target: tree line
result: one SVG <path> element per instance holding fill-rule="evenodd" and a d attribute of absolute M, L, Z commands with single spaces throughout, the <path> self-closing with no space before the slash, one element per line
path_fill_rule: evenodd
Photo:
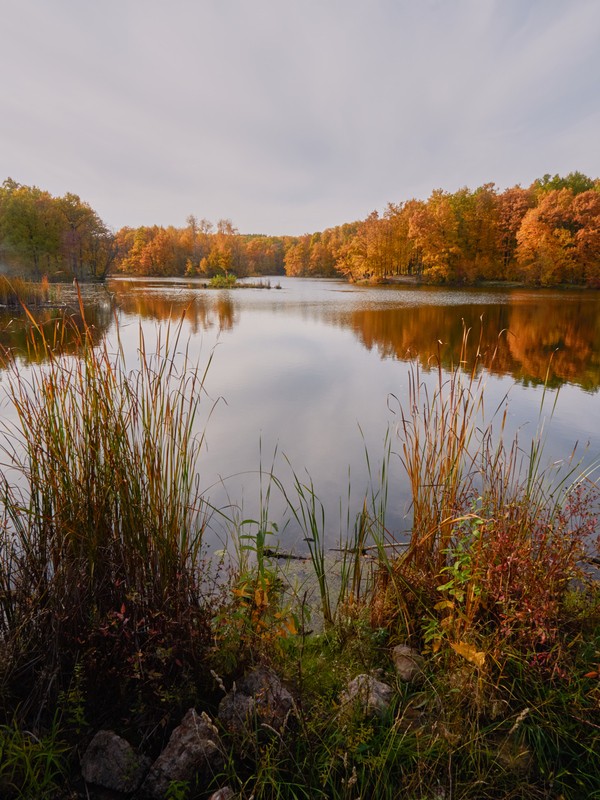
<path fill-rule="evenodd" d="M 110 232 L 94 210 L 72 193 L 56 199 L 45 191 L 6 180 L 0 190 L 0 260 L 11 268 L 37 276 L 44 274 L 103 279 L 109 272 L 146 276 L 211 276 L 227 272 L 238 276 L 274 274 L 344 277 L 352 281 L 383 281 L 400 276 L 413 276 L 431 283 L 470 284 L 488 280 L 518 281 L 534 285 L 572 284 L 600 288 L 600 181 L 574 171 L 565 177 L 546 175 L 524 188 L 518 185 L 500 192 L 491 182 L 473 190 L 464 188 L 452 193 L 437 188 L 426 201 L 412 199 L 398 204 L 389 203 L 383 213 L 373 212 L 365 219 L 297 237 L 240 234 L 229 219 L 213 223 L 190 215 L 184 227 L 145 226 Z"/>
<path fill-rule="evenodd" d="M 600 182 L 576 172 L 564 177 L 546 175 L 527 188 L 516 186 L 501 192 L 491 183 L 474 190 L 464 188 L 454 193 L 435 190 L 426 201 L 411 200 L 398 204 L 389 203 L 382 215 L 375 211 L 362 221 L 301 237 L 290 247 L 286 255 L 286 272 L 293 275 L 340 274 L 351 280 L 381 280 L 410 274 L 432 283 L 474 283 L 485 280 L 518 281 L 536 285 L 574 284 L 600 287 Z"/>
<path fill-rule="evenodd" d="M 239 276 L 285 274 L 285 255 L 292 237 L 280 237 L 240 234 L 229 219 L 220 219 L 216 225 L 206 219 L 199 219 L 190 214 L 184 228 L 155 226 L 134 228 L 124 227 L 115 236 L 119 255 L 115 270 L 131 275 L 210 277 L 220 274 L 233 274 Z"/>

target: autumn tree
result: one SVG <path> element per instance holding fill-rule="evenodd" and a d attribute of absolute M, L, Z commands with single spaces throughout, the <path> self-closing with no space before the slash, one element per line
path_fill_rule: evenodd
<path fill-rule="evenodd" d="M 435 190 L 426 203 L 416 204 L 412 211 L 409 224 L 409 234 L 419 251 L 424 277 L 435 282 L 449 282 L 455 280 L 457 275 L 457 261 L 460 253 L 458 224 L 450 195 L 440 190 Z"/>
<path fill-rule="evenodd" d="M 58 199 L 56 205 L 61 218 L 61 244 L 63 256 L 63 262 L 70 273 L 79 280 L 90 278 L 104 278 L 113 262 L 116 254 L 114 238 L 95 211 L 75 194 L 69 193 Z"/>
<path fill-rule="evenodd" d="M 528 210 L 534 206 L 534 194 L 532 190 L 516 186 L 506 190 L 497 197 L 497 219 L 496 236 L 499 261 L 496 272 L 499 279 L 509 279 L 515 276 L 516 255 L 518 242 L 517 237 L 522 222 Z"/>
<path fill-rule="evenodd" d="M 573 213 L 573 193 L 570 189 L 552 190 L 543 194 L 538 205 L 527 212 L 523 220 L 518 233 L 517 261 L 525 280 L 532 283 L 544 285 L 576 281 L 575 237 L 577 230 Z"/>
<path fill-rule="evenodd" d="M 285 254 L 285 270 L 287 275 L 298 277 L 306 276 L 310 274 L 310 235 L 307 234 L 291 242 L 288 247 Z"/>
<path fill-rule="evenodd" d="M 284 273 L 284 259 L 285 247 L 282 239 L 277 237 L 259 236 L 248 236 L 243 238 L 242 247 L 242 259 L 245 264 L 245 271 L 251 275 L 275 275 Z"/>
<path fill-rule="evenodd" d="M 193 215 L 189 215 L 186 221 L 187 227 L 182 234 L 182 243 L 188 254 L 186 259 L 185 270 L 185 275 L 196 275 L 201 274 L 202 270 L 200 265 L 203 259 L 207 257 L 211 249 L 211 234 L 214 228 L 213 224 L 208 220 L 204 218 L 199 220 Z"/>
<path fill-rule="evenodd" d="M 463 188 L 452 197 L 458 226 L 458 241 L 457 278 L 462 281 L 470 283 L 496 277 L 499 258 L 497 246 L 497 237 L 498 211 L 497 194 L 494 184 L 490 183 L 480 187 L 473 192 Z"/>
<path fill-rule="evenodd" d="M 578 194 L 573 198 L 572 209 L 573 221 L 576 228 L 574 244 L 577 267 L 577 281 L 595 288 L 600 288 L 600 192 L 591 190 Z"/>
<path fill-rule="evenodd" d="M 414 241 L 410 236 L 410 217 L 416 201 L 412 200 L 406 203 L 396 204 L 389 203 L 383 216 L 387 226 L 385 233 L 389 238 L 387 246 L 389 250 L 389 272 L 394 275 L 407 275 L 419 272 L 420 261 L 418 257 L 417 248 Z"/>
<path fill-rule="evenodd" d="M 15 269 L 39 278 L 44 273 L 81 279 L 103 279 L 115 260 L 117 250 L 114 237 L 95 211 L 76 195 L 69 193 L 62 197 L 56 198 L 36 187 L 23 186 L 8 178 L 0 190 L 0 240 L 5 259 Z"/>

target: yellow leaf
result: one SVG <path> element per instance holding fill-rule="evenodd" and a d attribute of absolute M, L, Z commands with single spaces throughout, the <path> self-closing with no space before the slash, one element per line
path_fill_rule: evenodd
<path fill-rule="evenodd" d="M 448 600 L 444 600 L 439 602 L 434 606 L 435 611 L 436 610 L 442 610 L 446 608 L 454 609 L 454 604 L 452 601 Z"/>
<path fill-rule="evenodd" d="M 461 642 L 457 643 L 450 643 L 451 646 L 456 653 L 460 655 L 468 661 L 480 668 L 483 666 L 485 659 L 485 654 L 483 651 L 479 651 L 472 645 L 466 642 Z"/>
<path fill-rule="evenodd" d="M 268 597 L 267 590 L 260 588 L 255 589 L 254 598 L 255 605 L 260 608 L 268 605 Z"/>
<path fill-rule="evenodd" d="M 295 635 L 298 633 L 295 622 L 292 616 L 285 621 L 285 625 L 288 631 L 291 635 Z"/>

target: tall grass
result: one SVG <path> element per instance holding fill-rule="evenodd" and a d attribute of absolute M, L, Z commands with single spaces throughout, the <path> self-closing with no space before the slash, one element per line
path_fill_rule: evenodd
<path fill-rule="evenodd" d="M 506 396 L 496 409 L 486 409 L 484 372 L 479 347 L 474 362 L 465 364 L 469 331 L 465 330 L 461 355 L 456 367 L 445 374 L 438 359 L 437 381 L 431 390 L 422 379 L 417 363 L 412 368 L 407 399 L 400 406 L 401 460 L 411 485 L 413 524 L 406 552 L 391 563 L 380 564 L 379 595 L 374 604 L 381 625 L 398 615 L 412 618 L 412 632 L 424 636 L 419 616 L 428 618 L 429 631 L 425 637 L 438 643 L 444 636 L 466 656 L 473 652 L 462 647 L 462 638 L 474 636 L 479 629 L 494 630 L 498 646 L 514 639 L 525 649 L 550 644 L 558 625 L 562 606 L 576 579 L 585 582 L 583 562 L 595 531 L 594 503 L 597 499 L 597 486 L 591 478 L 591 470 L 583 471 L 574 451 L 561 463 L 561 469 L 544 465 L 544 427 L 541 423 L 529 446 L 523 450 L 518 435 L 508 443 L 504 440 L 507 415 Z M 545 413 L 543 395 L 539 418 Z"/>
<path fill-rule="evenodd" d="M 4 275 L 0 275 L 0 306 L 16 308 L 22 305 L 30 306 L 34 307 L 50 301 L 51 292 L 48 280 L 45 276 L 38 282 L 27 281 L 18 277 L 13 277 L 9 278 Z"/>
<path fill-rule="evenodd" d="M 182 324 L 159 335 L 154 353 L 149 354 L 141 331 L 139 339 L 139 366 L 130 372 L 120 342 L 114 354 L 106 342 L 95 348 L 89 328 L 80 334 L 79 357 L 62 357 L 31 317 L 36 335 L 35 346 L 43 348 L 44 366 L 24 372 L 8 351 L 3 353 L 9 397 L 17 420 L 4 434 L 3 447 L 12 479 L 3 476 L 4 525 L 0 549 L 0 631 L 3 641 L 13 648 L 13 664 L 21 664 L 31 702 L 69 680 L 74 663 L 88 647 L 91 662 L 99 662 L 102 641 L 129 645 L 126 659 L 139 650 L 138 673 L 141 669 L 144 644 L 158 637 L 161 625 L 180 624 L 182 637 L 201 630 L 192 618 L 201 605 L 198 587 L 202 568 L 202 543 L 207 511 L 197 485 L 201 437 L 195 432 L 205 373 L 189 364 L 186 353 L 178 354 Z"/>

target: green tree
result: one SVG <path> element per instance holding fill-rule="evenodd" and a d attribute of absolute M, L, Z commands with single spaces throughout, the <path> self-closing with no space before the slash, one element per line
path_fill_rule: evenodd
<path fill-rule="evenodd" d="M 44 273 L 60 268 L 60 223 L 55 205 L 50 194 L 35 187 L 22 186 L 9 179 L 3 183 L 0 206 L 0 234 L 4 251 L 10 264 L 22 271 L 31 272 L 38 278 Z"/>
<path fill-rule="evenodd" d="M 566 177 L 562 177 L 557 174 L 553 176 L 546 174 L 541 178 L 534 181 L 531 188 L 536 195 L 539 196 L 551 191 L 559 191 L 563 189 L 569 189 L 574 195 L 594 189 L 595 184 L 593 180 L 579 171 L 569 173 Z"/>

